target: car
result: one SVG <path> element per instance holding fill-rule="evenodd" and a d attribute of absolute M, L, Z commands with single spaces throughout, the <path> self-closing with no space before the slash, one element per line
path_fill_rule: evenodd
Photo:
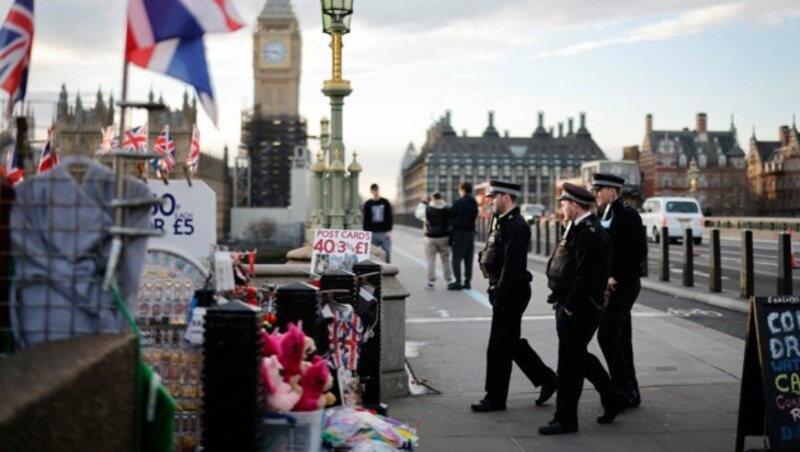
<path fill-rule="evenodd" d="M 534 223 L 536 221 L 544 214 L 545 208 L 542 204 L 520 204 L 520 212 L 524 219 L 530 224 Z"/>
<path fill-rule="evenodd" d="M 675 241 L 682 240 L 686 229 L 691 228 L 693 241 L 697 245 L 701 244 L 704 231 L 704 218 L 700 204 L 694 197 L 653 197 L 645 199 L 642 205 L 641 214 L 642 222 L 646 229 L 648 237 L 657 243 L 661 241 L 661 227 L 668 227 L 669 241 Z"/>

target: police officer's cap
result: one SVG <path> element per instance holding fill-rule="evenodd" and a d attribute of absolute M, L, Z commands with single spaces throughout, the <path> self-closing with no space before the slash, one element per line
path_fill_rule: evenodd
<path fill-rule="evenodd" d="M 594 173 L 592 180 L 592 185 L 591 190 L 594 191 L 599 190 L 606 187 L 617 188 L 621 189 L 625 181 L 624 179 L 618 176 L 612 174 L 604 173 Z"/>
<path fill-rule="evenodd" d="M 591 205 L 595 200 L 595 198 L 591 192 L 579 186 L 565 181 L 562 185 L 562 193 L 558 200 L 568 200 L 587 206 Z"/>
<path fill-rule="evenodd" d="M 509 194 L 509 195 L 517 197 L 521 197 L 521 185 L 519 184 L 508 182 L 492 180 L 490 182 L 490 186 L 486 196 L 489 197 L 503 193 Z"/>

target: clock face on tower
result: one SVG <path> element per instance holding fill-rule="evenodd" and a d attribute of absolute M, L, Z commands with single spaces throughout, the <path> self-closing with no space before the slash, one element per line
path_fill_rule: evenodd
<path fill-rule="evenodd" d="M 270 64 L 279 64 L 285 61 L 287 56 L 287 47 L 282 41 L 276 40 L 271 40 L 265 44 L 262 50 L 262 55 L 265 61 Z"/>

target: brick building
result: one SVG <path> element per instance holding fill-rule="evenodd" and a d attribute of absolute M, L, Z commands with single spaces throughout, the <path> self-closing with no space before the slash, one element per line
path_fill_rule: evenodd
<path fill-rule="evenodd" d="M 646 114 L 645 135 L 639 156 L 639 165 L 642 173 L 645 197 L 660 196 L 691 196 L 697 199 L 707 214 L 720 215 L 745 215 L 750 207 L 745 154 L 739 145 L 735 126 L 732 121 L 729 131 L 709 131 L 707 125 L 707 114 L 697 113 L 694 131 L 687 127 L 676 130 L 654 130 L 653 125 L 653 115 Z M 696 184 L 691 184 L 690 169 L 696 168 Z"/>
<path fill-rule="evenodd" d="M 544 126 L 544 113 L 538 112 L 538 124 L 531 136 L 513 137 L 506 131 L 501 135 L 494 126 L 494 115 L 490 111 L 486 130 L 479 136 L 457 135 L 451 124 L 450 112 L 438 120 L 428 129 L 426 141 L 418 154 L 407 151 L 407 155 L 414 155 L 413 162 L 404 161 L 402 172 L 402 195 L 397 196 L 405 203 L 397 211 L 412 211 L 421 198 L 435 191 L 441 192 L 449 203 L 458 198 L 458 184 L 467 180 L 475 185 L 493 179 L 502 179 L 521 184 L 523 193 L 520 203 L 541 203 L 551 212 L 555 205 L 556 182 L 560 180 L 579 176 L 581 164 L 586 161 L 605 159 L 605 155 L 593 139 L 586 125 L 586 116 L 581 112 L 579 127 L 574 131 L 573 119 L 569 117 L 567 131 L 559 122 L 557 135 L 552 128 L 546 130 Z"/>
<path fill-rule="evenodd" d="M 750 188 L 755 201 L 755 205 L 758 215 L 790 217 L 800 216 L 800 143 L 798 139 L 798 133 L 795 123 L 791 128 L 786 125 L 779 126 L 778 141 L 761 141 L 756 138 L 754 131 L 750 141 L 750 148 L 747 158 L 747 175 Z"/>

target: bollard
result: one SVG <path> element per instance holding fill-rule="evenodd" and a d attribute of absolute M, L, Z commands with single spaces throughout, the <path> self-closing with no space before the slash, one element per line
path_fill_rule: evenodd
<path fill-rule="evenodd" d="M 545 231 L 545 255 L 550 256 L 551 253 L 550 228 L 549 220 L 546 220 L 545 223 L 544 227 Z"/>
<path fill-rule="evenodd" d="M 717 293 L 721 292 L 722 288 L 721 277 L 721 266 L 720 243 L 720 230 L 716 228 L 711 230 L 711 234 L 709 272 L 710 277 L 709 280 L 709 291 Z"/>
<path fill-rule="evenodd" d="M 792 295 L 793 290 L 791 253 L 791 235 L 785 232 L 779 233 L 778 250 L 778 265 L 777 288 L 777 295 Z"/>
<path fill-rule="evenodd" d="M 643 277 L 647 277 L 649 273 L 649 265 L 648 258 L 646 255 L 645 258 L 643 262 L 642 263 L 641 276 Z M 643 233 L 642 237 L 644 237 L 645 247 L 648 248 L 647 231 L 647 227 L 642 225 Z"/>
<path fill-rule="evenodd" d="M 535 251 L 536 255 L 540 255 L 542 250 L 541 243 L 541 227 L 540 222 L 538 219 L 535 224 Z"/>
<path fill-rule="evenodd" d="M 661 227 L 660 245 L 661 253 L 659 265 L 659 280 L 667 282 L 669 281 L 669 250 L 668 227 Z"/>
<path fill-rule="evenodd" d="M 741 231 L 741 258 L 740 283 L 740 297 L 747 298 L 753 296 L 754 292 L 753 240 L 751 230 L 746 229 Z"/>
<path fill-rule="evenodd" d="M 683 245 L 684 245 L 683 268 L 682 286 L 686 287 L 694 287 L 694 277 L 693 279 L 694 267 L 693 257 L 694 252 L 693 247 L 693 237 L 691 227 L 684 230 Z"/>

